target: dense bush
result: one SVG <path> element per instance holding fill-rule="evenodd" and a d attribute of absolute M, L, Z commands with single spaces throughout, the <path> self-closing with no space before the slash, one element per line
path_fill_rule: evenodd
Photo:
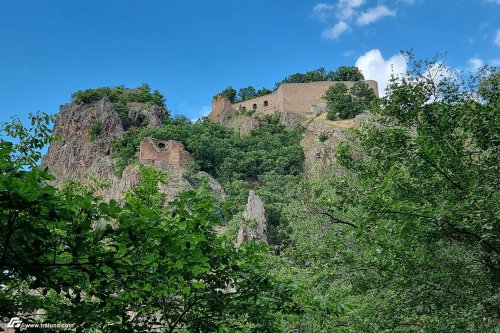
<path fill-rule="evenodd" d="M 272 171 L 282 174 L 290 174 L 295 175 L 301 173 L 304 155 L 300 145 L 301 135 L 301 129 L 286 131 L 283 126 L 270 122 L 253 131 L 247 136 L 242 136 L 219 124 L 209 121 L 204 121 L 192 124 L 174 120 L 170 120 L 162 128 L 154 129 L 129 130 L 124 133 L 123 137 L 114 143 L 114 156 L 118 157 L 117 168 L 118 174 L 134 160 L 140 141 L 145 137 L 152 137 L 164 140 L 177 140 L 183 142 L 187 150 L 191 152 L 196 160 L 200 169 L 214 176 L 223 182 L 236 179 L 246 180 L 250 178 L 256 180 L 259 175 Z"/>
<path fill-rule="evenodd" d="M 372 90 L 368 86 L 368 85 L 362 82 L 356 82 L 349 90 L 346 85 L 342 83 L 337 83 L 329 87 L 324 96 L 327 102 L 328 111 L 327 114 L 327 119 L 331 120 L 340 119 L 348 119 L 352 118 L 366 110 L 370 109 L 373 105 L 377 98 Z"/>
<path fill-rule="evenodd" d="M 324 141 L 328 140 L 329 136 L 327 134 L 323 133 L 321 133 L 318 137 L 318 138 L 320 142 L 324 142 Z"/>
<path fill-rule="evenodd" d="M 89 130 L 89 132 L 88 137 L 89 141 L 94 141 L 100 137 L 102 132 L 102 122 L 97 120 L 93 122 Z"/>
<path fill-rule="evenodd" d="M 304 73 L 296 73 L 288 76 L 280 82 L 275 83 L 275 91 L 283 83 L 304 83 L 322 81 L 360 81 L 364 80 L 364 76 L 357 67 L 351 66 L 341 66 L 335 71 L 326 71 L 323 67 Z"/>
<path fill-rule="evenodd" d="M 150 103 L 165 108 L 165 98 L 157 89 L 152 92 L 149 84 L 144 84 L 139 87 L 134 89 L 128 89 L 120 86 L 112 88 L 110 87 L 103 87 L 92 89 L 81 90 L 72 94 L 72 102 L 77 103 L 84 103 L 86 104 L 98 101 L 106 95 L 113 103 L 128 102 Z"/>
<path fill-rule="evenodd" d="M 130 125 L 130 120 L 128 116 L 128 108 L 127 103 L 132 102 L 147 103 L 161 107 L 166 111 L 168 111 L 165 104 L 165 98 L 157 89 L 152 92 L 149 84 L 144 84 L 139 87 L 134 89 L 128 89 L 120 86 L 112 88 L 110 87 L 103 87 L 78 91 L 72 94 L 72 102 L 78 104 L 82 103 L 87 104 L 93 103 L 99 101 L 105 96 L 109 98 L 115 109 L 120 115 L 124 128 L 128 128 Z"/>
<path fill-rule="evenodd" d="M 49 115 L 31 117 L 35 128 L 25 130 L 17 119 L 12 124 L 0 125 L 0 234 L 2 240 L 0 248 L 0 321 L 7 322 L 14 317 L 24 324 L 59 323 L 68 323 L 72 332 L 279 332 L 283 316 L 308 314 L 317 309 L 320 316 L 323 308 L 304 302 L 301 289 L 267 272 L 265 244 L 250 241 L 236 249 L 233 241 L 218 235 L 213 226 L 220 221 L 218 203 L 205 189 L 185 192 L 172 202 L 165 203 L 166 195 L 158 191 L 158 184 L 166 182 L 167 175 L 150 167 L 140 167 L 140 183 L 127 192 L 122 206 L 113 200 L 106 202 L 93 194 L 94 190 L 72 180 L 60 189 L 48 184 L 53 177 L 35 166 L 40 155 L 36 152 L 51 138 L 47 129 Z M 3 140 L 7 135 L 17 140 L 16 144 Z"/>

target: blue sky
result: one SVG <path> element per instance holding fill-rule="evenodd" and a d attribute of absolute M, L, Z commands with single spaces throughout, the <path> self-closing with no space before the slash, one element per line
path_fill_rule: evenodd
<path fill-rule="evenodd" d="M 406 67 L 398 55 L 400 50 L 413 49 L 417 58 L 429 58 L 438 53 L 446 53 L 449 65 L 465 69 L 484 64 L 500 65 L 500 0 L 337 0 L 333 1 L 287 0 L 222 0 L 218 1 L 200 0 L 108 0 L 104 1 L 86 0 L 0 0 L 0 122 L 7 121 L 13 114 L 25 118 L 28 112 L 42 111 L 56 114 L 60 105 L 69 102 L 71 93 L 77 90 L 102 86 L 124 85 L 134 87 L 146 82 L 166 96 L 168 106 L 174 114 L 184 114 L 192 119 L 205 115 L 209 111 L 212 96 L 229 85 L 236 88 L 252 85 L 257 88 L 270 87 L 287 75 L 322 67 L 333 70 L 342 65 L 359 65 L 367 78 L 380 80 L 382 87 L 392 67 L 399 72 Z"/>

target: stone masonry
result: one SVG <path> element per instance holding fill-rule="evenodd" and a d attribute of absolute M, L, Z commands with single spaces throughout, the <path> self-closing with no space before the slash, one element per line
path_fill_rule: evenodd
<path fill-rule="evenodd" d="M 227 99 L 223 98 L 219 95 L 212 101 L 212 110 L 209 119 L 225 123 L 231 111 L 242 109 L 248 111 L 254 110 L 259 114 L 275 114 L 279 112 L 294 113 L 306 115 L 313 115 L 325 109 L 326 105 L 326 101 L 323 97 L 330 86 L 339 83 L 345 84 L 349 89 L 356 82 L 350 81 L 318 81 L 320 82 L 298 83 L 284 83 L 273 93 L 237 103 L 231 104 Z M 375 93 L 378 97 L 378 86 L 376 81 L 369 80 L 362 81 L 367 84 Z"/>
<path fill-rule="evenodd" d="M 190 153 L 186 151 L 182 143 L 178 141 L 171 140 L 167 141 L 147 137 L 142 140 L 140 144 L 139 161 L 144 164 L 154 165 L 156 161 L 161 161 L 168 165 L 173 167 L 186 168 L 193 159 Z"/>

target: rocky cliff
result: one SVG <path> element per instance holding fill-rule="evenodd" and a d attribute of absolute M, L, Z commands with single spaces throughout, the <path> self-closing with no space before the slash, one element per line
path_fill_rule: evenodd
<path fill-rule="evenodd" d="M 107 184 L 105 188 L 96 192 L 106 200 L 113 199 L 121 201 L 125 192 L 140 181 L 140 175 L 139 164 L 145 164 L 150 165 L 159 170 L 167 172 L 169 176 L 168 184 L 160 189 L 167 194 L 168 199 L 172 199 L 180 192 L 191 188 L 202 182 L 208 185 L 213 191 L 216 197 L 220 199 L 224 198 L 225 194 L 219 183 L 209 175 L 201 171 L 186 178 L 185 173 L 188 164 L 194 160 L 179 141 L 164 141 L 147 138 L 142 140 L 137 162 L 126 167 L 120 176 L 115 174 L 115 162 L 112 156 L 112 141 L 121 137 L 127 128 L 137 128 L 144 127 L 155 128 L 160 127 L 167 113 L 163 108 L 147 103 L 132 102 L 127 104 L 127 113 L 125 117 L 121 108 L 120 113 L 107 96 L 96 102 L 92 103 L 70 103 L 62 106 L 53 129 L 53 135 L 58 139 L 49 148 L 47 154 L 43 157 L 42 166 L 47 167 L 56 178 L 55 185 L 61 185 L 66 179 L 71 178 L 94 183 L 98 181 Z"/>
<path fill-rule="evenodd" d="M 239 246 L 244 242 L 251 240 L 261 240 L 267 243 L 267 220 L 265 215 L 265 211 L 264 204 L 259 196 L 255 194 L 255 193 L 252 189 L 249 194 L 247 203 L 245 211 L 243 217 L 246 223 L 239 226 L 238 234 L 237 238 L 236 245 Z"/>

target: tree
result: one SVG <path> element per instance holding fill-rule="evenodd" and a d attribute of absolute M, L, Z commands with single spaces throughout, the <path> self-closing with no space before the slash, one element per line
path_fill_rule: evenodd
<path fill-rule="evenodd" d="M 234 103 L 237 95 L 237 92 L 231 85 L 224 90 L 222 91 L 221 96 L 226 98 L 233 103 Z"/>
<path fill-rule="evenodd" d="M 364 77 L 360 70 L 357 67 L 353 66 L 340 66 L 334 74 L 332 80 L 335 81 L 363 81 Z"/>
<path fill-rule="evenodd" d="M 256 92 L 256 96 L 262 96 L 272 93 L 272 90 L 268 89 L 264 87 L 260 89 Z"/>
<path fill-rule="evenodd" d="M 336 83 L 328 88 L 324 97 L 327 102 L 328 113 L 327 111 L 327 119 L 331 120 L 353 118 L 357 114 L 361 112 L 357 105 L 354 101 L 353 96 L 349 94 L 348 89 L 346 85 L 342 83 Z"/>
<path fill-rule="evenodd" d="M 370 109 L 376 101 L 376 97 L 373 91 L 368 86 L 368 85 L 362 82 L 356 82 L 349 90 L 346 85 L 342 83 L 337 83 L 329 87 L 324 96 L 327 102 L 327 106 L 328 110 L 327 115 L 327 119 L 331 120 L 340 119 L 347 119 L 352 118 L 364 111 Z"/>
<path fill-rule="evenodd" d="M 372 109 L 380 123 L 358 129 L 353 139 L 340 145 L 336 158 L 346 168 L 326 177 L 313 190 L 315 204 L 330 223 L 350 223 L 342 228 L 353 232 L 337 232 L 338 238 L 324 237 L 330 248 L 337 249 L 335 266 L 351 270 L 349 283 L 344 285 L 350 292 L 341 296 L 351 309 L 337 320 L 339 327 L 348 324 L 352 332 L 364 331 L 405 332 L 495 332 L 500 323 L 500 227 L 499 216 L 500 208 L 498 175 L 500 134 L 498 115 L 498 69 L 468 78 L 462 72 L 452 70 L 439 61 L 416 62 L 409 58 L 410 72 L 391 80 L 387 94 L 382 100 L 381 107 Z"/>
<path fill-rule="evenodd" d="M 254 87 L 250 86 L 249 86 L 245 88 L 240 88 L 238 94 L 238 100 L 240 101 L 244 101 L 252 98 L 255 97 L 257 92 Z"/>
<path fill-rule="evenodd" d="M 303 73 L 296 73 L 288 76 L 281 81 L 275 84 L 275 90 L 277 90 L 279 86 L 283 83 L 304 83 L 322 81 L 330 81 L 334 80 L 335 75 L 333 71 L 326 72 L 325 68 L 321 67 L 314 70 Z"/>
<path fill-rule="evenodd" d="M 265 247 L 258 243 L 249 243 L 236 250 L 232 241 L 217 236 L 213 227 L 220 219 L 220 211 L 213 198 L 204 190 L 186 192 L 173 202 L 166 205 L 165 197 L 157 188 L 158 184 L 166 181 L 167 175 L 146 167 L 141 167 L 141 183 L 127 194 L 122 207 L 114 201 L 106 202 L 93 194 L 95 189 L 87 188 L 76 182 L 69 182 L 60 190 L 46 183 L 52 178 L 46 171 L 33 167 L 38 155 L 31 148 L 41 148 L 49 137 L 45 127 L 34 126 L 38 142 L 17 123 L 3 127 L 22 140 L 16 146 L 5 140 L 0 141 L 0 279 L 0 315 L 5 323 L 13 316 L 22 318 L 23 322 L 39 321 L 74 323 L 76 331 L 91 331 L 148 332 L 157 328 L 165 332 L 184 331 L 192 332 L 209 331 L 273 332 L 278 330 L 280 314 L 302 314 L 302 305 L 297 301 L 294 287 L 266 273 L 264 257 Z M 34 313 L 41 310 L 45 315 L 34 317 Z"/>

